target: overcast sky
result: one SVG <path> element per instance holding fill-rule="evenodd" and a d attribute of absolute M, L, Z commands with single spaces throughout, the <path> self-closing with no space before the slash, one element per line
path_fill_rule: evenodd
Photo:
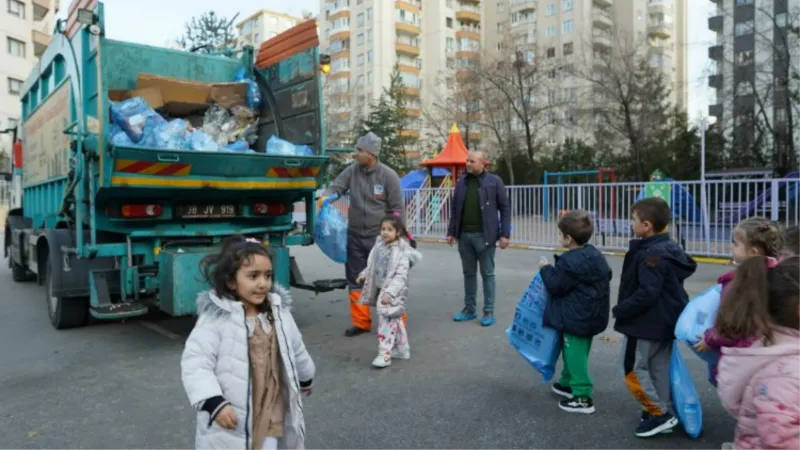
<path fill-rule="evenodd" d="M 189 2 L 170 0 L 105 0 L 106 22 L 106 33 L 109 38 L 159 46 L 182 35 L 184 25 L 193 16 L 212 9 L 222 16 L 231 17 L 239 12 L 239 19 L 246 17 L 259 9 L 270 9 L 298 16 L 305 10 L 317 14 L 320 0 L 193 0 Z M 707 18 L 709 13 L 715 6 L 711 1 L 691 0 L 689 4 L 689 32 L 687 37 L 689 54 L 689 99 L 688 112 L 691 118 L 695 120 L 707 114 L 709 92 L 706 79 L 709 65 L 707 50 L 710 41 L 714 39 L 714 34 L 707 29 Z M 66 15 L 67 10 L 65 6 L 59 14 Z"/>

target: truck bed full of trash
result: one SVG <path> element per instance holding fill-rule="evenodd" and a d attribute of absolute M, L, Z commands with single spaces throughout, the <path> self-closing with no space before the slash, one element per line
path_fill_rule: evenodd
<path fill-rule="evenodd" d="M 261 102 L 260 93 L 254 81 L 245 77 L 243 69 L 236 74 L 236 82 L 210 85 L 195 82 L 141 74 L 137 78 L 138 89 L 130 91 L 116 91 L 110 94 L 110 117 L 111 123 L 108 138 L 114 146 L 130 146 L 157 149 L 214 152 L 262 153 L 285 156 L 311 156 L 315 153 L 311 147 L 304 145 L 296 145 L 273 136 L 267 141 L 266 148 L 259 149 L 255 148 L 258 138 L 258 107 Z"/>

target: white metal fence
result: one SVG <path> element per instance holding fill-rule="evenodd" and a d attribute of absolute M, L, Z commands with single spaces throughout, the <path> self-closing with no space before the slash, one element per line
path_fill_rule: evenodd
<path fill-rule="evenodd" d="M 673 218 L 670 234 L 692 255 L 729 256 L 732 230 L 739 221 L 747 217 L 762 216 L 788 226 L 800 224 L 800 179 L 794 178 L 723 181 L 705 181 L 705 195 L 701 181 L 682 181 L 668 182 Z M 596 183 L 592 184 L 538 185 L 507 187 L 512 213 L 512 242 L 533 247 L 557 248 L 557 223 L 561 210 L 584 209 L 590 211 L 595 218 L 595 232 L 591 243 L 600 248 L 610 250 L 624 250 L 633 236 L 630 227 L 630 208 L 644 194 L 646 183 Z M 416 236 L 441 239 L 446 237 L 451 208 L 451 189 L 438 189 L 433 188 L 405 192 L 409 230 Z M 344 198 L 335 203 L 344 214 L 347 210 L 348 200 Z M 416 196 L 424 201 L 410 201 Z"/>

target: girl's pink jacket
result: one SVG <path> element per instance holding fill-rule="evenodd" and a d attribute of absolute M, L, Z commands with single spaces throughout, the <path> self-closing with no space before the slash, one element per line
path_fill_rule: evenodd
<path fill-rule="evenodd" d="M 737 420 L 735 439 L 736 447 L 740 449 L 800 449 L 800 331 L 786 328 L 777 328 L 774 335 L 774 344 L 766 347 L 758 340 L 749 347 L 741 348 L 723 347 L 718 376 L 718 393 L 723 405 Z"/>

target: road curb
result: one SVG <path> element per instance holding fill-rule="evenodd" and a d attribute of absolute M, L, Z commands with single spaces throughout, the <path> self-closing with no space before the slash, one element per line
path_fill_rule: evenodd
<path fill-rule="evenodd" d="M 524 250 L 553 251 L 562 252 L 566 250 L 566 248 L 539 246 L 520 244 L 510 244 L 509 248 Z M 727 265 L 731 264 L 731 260 L 727 258 L 707 257 L 697 256 L 693 259 L 699 263 L 719 265 Z M 446 239 L 430 238 L 423 237 L 415 239 L 419 242 L 445 244 L 446 244 Z M 601 251 L 602 254 L 609 256 L 624 257 L 626 252 L 621 251 Z"/>

